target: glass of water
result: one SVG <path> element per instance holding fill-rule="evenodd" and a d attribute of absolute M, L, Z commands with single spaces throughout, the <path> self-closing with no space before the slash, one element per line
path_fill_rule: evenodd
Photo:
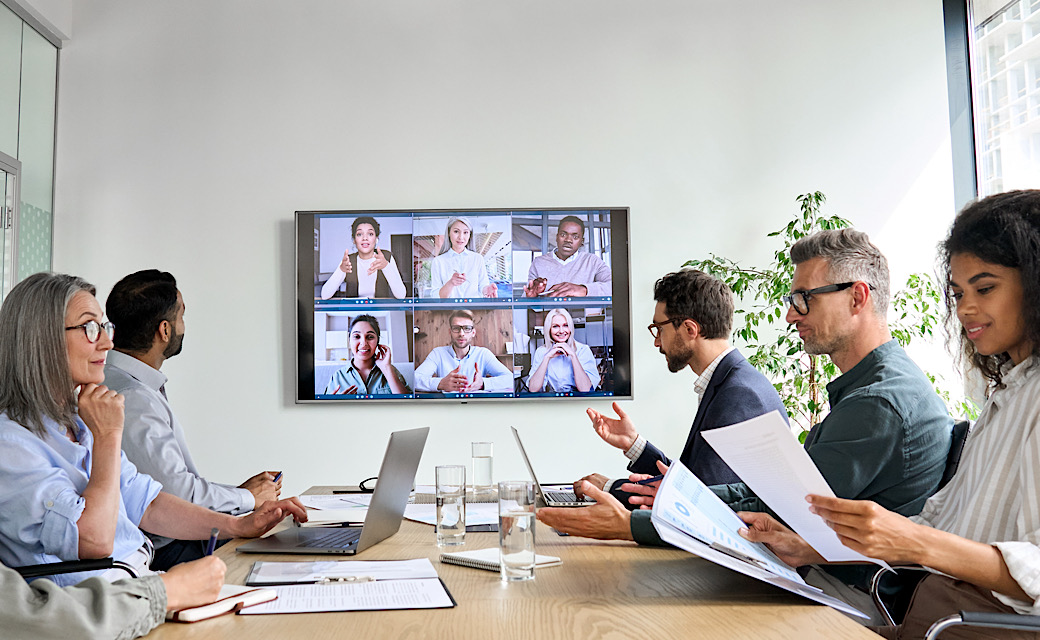
<path fill-rule="evenodd" d="M 472 482 L 474 495 L 488 495 L 492 493 L 493 485 L 492 479 L 493 457 L 493 442 L 471 442 L 472 458 Z"/>
<path fill-rule="evenodd" d="M 464 544 L 465 538 L 465 519 L 466 469 L 464 465 L 445 465 L 436 467 L 436 533 L 438 546 L 455 546 Z"/>
<path fill-rule="evenodd" d="M 501 560 L 501 576 L 503 581 L 520 581 L 534 579 L 535 553 L 535 495 L 533 482 L 527 481 L 503 481 L 498 484 L 499 524 L 499 537 Z"/>

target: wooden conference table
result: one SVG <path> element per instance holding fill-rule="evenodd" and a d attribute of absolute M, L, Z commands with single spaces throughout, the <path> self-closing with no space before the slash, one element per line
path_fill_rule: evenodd
<path fill-rule="evenodd" d="M 629 638 L 652 637 L 693 638 L 778 638 L 877 639 L 876 635 L 833 610 L 674 549 L 641 547 L 629 542 L 605 542 L 558 535 L 540 522 L 536 532 L 538 553 L 562 557 L 564 565 L 537 570 L 533 582 L 502 584 L 497 573 L 439 563 L 433 527 L 405 520 L 398 534 L 364 551 L 357 559 L 374 560 L 429 558 L 459 606 L 449 609 L 249 616 L 228 615 L 194 624 L 165 623 L 146 637 L 150 639 L 235 639 L 262 640 L 357 638 L 440 638 L 489 640 L 499 638 Z M 216 552 L 228 564 L 227 583 L 242 584 L 256 560 L 308 561 L 319 556 L 237 554 L 233 549 L 244 540 L 232 540 Z M 497 533 L 467 533 L 463 551 L 497 546 Z M 314 487 L 306 493 L 329 493 L 334 487 Z"/>

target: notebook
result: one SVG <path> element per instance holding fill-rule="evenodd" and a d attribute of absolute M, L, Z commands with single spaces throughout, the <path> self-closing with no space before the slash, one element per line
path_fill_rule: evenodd
<path fill-rule="evenodd" d="M 515 427 L 510 427 L 518 445 L 522 458 L 529 471 L 533 481 L 540 506 L 559 507 L 581 507 L 588 506 L 595 502 L 591 498 L 585 497 L 583 501 L 577 497 L 569 485 L 540 485 L 521 440 L 518 432 Z"/>
<path fill-rule="evenodd" d="M 493 547 L 474 551 L 453 552 L 440 554 L 439 562 L 498 572 L 501 566 L 499 548 Z M 562 565 L 562 560 L 558 557 L 542 555 L 536 555 L 535 560 L 536 568 L 548 567 Z"/>
<path fill-rule="evenodd" d="M 236 585 L 223 585 L 217 600 L 212 603 L 168 612 L 166 618 L 170 621 L 190 623 L 211 618 L 223 614 L 236 612 L 244 608 L 256 605 L 276 599 L 278 594 L 272 589 L 248 587 Z"/>
<path fill-rule="evenodd" d="M 236 551 L 242 553 L 277 553 L 319 555 L 354 555 L 395 534 L 399 529 L 428 433 L 429 427 L 392 433 L 383 460 L 364 524 L 361 528 L 352 527 L 331 529 L 294 527 L 238 546 Z"/>

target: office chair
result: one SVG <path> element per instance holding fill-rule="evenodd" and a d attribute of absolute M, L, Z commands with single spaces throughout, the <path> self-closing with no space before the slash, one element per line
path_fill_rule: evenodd
<path fill-rule="evenodd" d="M 120 569 L 128 573 L 131 578 L 139 577 L 132 567 L 126 563 L 109 558 L 80 560 L 11 567 L 25 579 L 30 579 L 43 576 L 88 571 L 106 570 L 115 568 Z"/>
<path fill-rule="evenodd" d="M 945 630 L 954 626 L 959 626 L 1040 632 L 1040 615 L 1025 615 L 1010 613 L 985 613 L 961 611 L 957 614 L 950 615 L 937 621 L 930 627 L 925 636 L 925 640 L 935 640 Z"/>
<path fill-rule="evenodd" d="M 893 567 L 896 571 L 895 577 L 888 570 L 881 568 L 873 575 L 870 586 L 870 593 L 878 611 L 887 625 L 896 625 L 904 617 L 917 584 L 930 573 L 925 569 L 915 565 Z M 961 458 L 965 441 L 970 429 L 970 422 L 966 420 L 959 420 L 954 423 L 951 436 L 951 443 L 943 473 L 936 491 L 946 486 L 955 474 Z"/>

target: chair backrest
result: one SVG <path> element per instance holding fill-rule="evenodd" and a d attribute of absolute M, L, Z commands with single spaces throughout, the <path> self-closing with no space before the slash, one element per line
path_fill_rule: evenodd
<path fill-rule="evenodd" d="M 970 421 L 966 420 L 956 420 L 953 426 L 951 444 L 943 474 L 938 488 L 941 489 L 951 480 L 958 467 L 966 438 L 970 429 Z"/>

